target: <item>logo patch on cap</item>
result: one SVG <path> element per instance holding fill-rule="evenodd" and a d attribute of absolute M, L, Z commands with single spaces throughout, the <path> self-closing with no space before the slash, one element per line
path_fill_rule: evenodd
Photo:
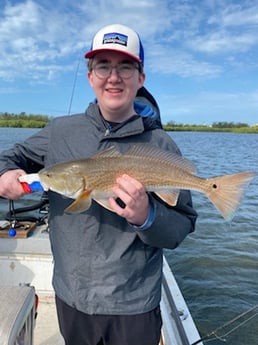
<path fill-rule="evenodd" d="M 123 46 L 127 46 L 128 36 L 118 33 L 117 33 L 113 32 L 115 33 L 110 33 L 104 34 L 104 35 L 102 43 L 105 44 L 118 44 Z"/>

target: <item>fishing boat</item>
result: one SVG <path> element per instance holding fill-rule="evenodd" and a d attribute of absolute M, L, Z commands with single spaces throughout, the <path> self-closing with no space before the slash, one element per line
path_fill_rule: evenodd
<path fill-rule="evenodd" d="M 51 282 L 52 278 L 53 262 L 49 239 L 47 216 L 48 209 L 47 200 L 43 200 L 38 205 L 40 217 L 36 220 L 24 217 L 24 221 L 15 219 L 16 225 L 7 220 L 0 221 L 0 275 L 1 279 L 0 288 L 0 345 L 65 345 L 59 331 L 55 307 L 54 294 Z M 160 345 L 181 345 L 202 344 L 199 334 L 186 303 L 165 257 L 164 258 L 161 308 L 163 323 Z"/>

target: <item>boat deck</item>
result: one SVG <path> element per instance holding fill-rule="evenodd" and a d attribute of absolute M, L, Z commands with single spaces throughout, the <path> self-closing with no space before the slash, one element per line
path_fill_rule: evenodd
<path fill-rule="evenodd" d="M 55 305 L 54 300 L 41 300 L 40 298 L 38 309 L 38 314 L 34 331 L 34 345 L 64 345 L 64 341 L 62 337 L 59 332 L 59 330 L 57 318 Z"/>
<path fill-rule="evenodd" d="M 59 332 L 55 305 L 53 288 L 51 283 L 53 266 L 53 259 L 50 247 L 48 233 L 41 227 L 37 227 L 32 236 L 25 239 L 17 238 L 3 238 L 0 242 L 0 276 L 5 277 L 1 282 L 0 287 L 17 287 L 29 284 L 35 287 L 36 292 L 39 297 L 38 314 L 34 331 L 34 345 L 64 345 L 63 339 Z M 200 337 L 190 313 L 179 288 L 165 258 L 163 269 L 164 277 L 162 291 L 161 309 L 163 321 L 163 345 L 189 345 L 200 339 Z"/>

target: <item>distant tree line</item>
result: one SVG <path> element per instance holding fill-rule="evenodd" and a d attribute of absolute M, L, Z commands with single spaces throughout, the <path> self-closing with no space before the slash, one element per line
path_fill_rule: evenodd
<path fill-rule="evenodd" d="M 250 126 L 246 123 L 238 122 L 237 123 L 233 122 L 214 122 L 212 125 L 213 128 L 241 128 L 248 127 Z"/>
<path fill-rule="evenodd" d="M 17 114 L 5 112 L 0 112 L 0 127 L 4 127 L 25 128 L 41 128 L 46 127 L 47 123 L 52 119 L 46 115 L 25 114 L 27 113 L 23 112 L 19 113 L 21 114 Z"/>
<path fill-rule="evenodd" d="M 179 124 L 173 121 L 169 121 L 167 124 L 167 126 L 186 127 L 190 127 L 188 126 L 195 127 L 203 127 L 222 128 L 239 128 L 248 127 L 250 126 L 246 123 L 238 122 L 224 122 L 226 121 L 218 122 L 213 122 L 212 125 L 208 125 L 202 124 L 203 125 L 197 124 Z"/>
<path fill-rule="evenodd" d="M 211 125 L 189 124 L 183 124 L 177 123 L 173 121 L 169 121 L 166 125 L 162 125 L 166 131 L 200 131 L 225 132 L 258 133 L 258 125 L 250 126 L 246 123 L 238 122 L 215 122 Z M 53 118 L 46 115 L 28 114 L 24 112 L 17 114 L 5 112 L 0 112 L 0 127 L 30 128 L 42 128 L 46 126 Z"/>
<path fill-rule="evenodd" d="M 247 123 L 237 122 L 215 122 L 211 124 L 213 125 L 199 124 L 183 124 L 177 123 L 173 121 L 169 121 L 165 126 L 164 124 L 164 129 L 168 131 L 193 131 L 214 132 L 225 132 L 246 133 L 258 133 L 258 125 L 249 126 Z"/>

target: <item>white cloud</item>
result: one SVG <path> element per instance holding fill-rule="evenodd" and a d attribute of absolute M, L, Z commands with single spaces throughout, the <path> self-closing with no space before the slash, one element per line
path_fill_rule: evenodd
<path fill-rule="evenodd" d="M 159 45 L 153 46 L 152 45 L 152 51 L 148 51 L 149 59 L 149 67 L 151 71 L 155 73 L 170 74 L 177 75 L 183 77 L 198 77 L 213 78 L 221 74 L 222 70 L 220 66 L 215 64 L 204 61 L 199 60 L 194 57 L 188 52 L 183 51 L 174 49 L 169 46 L 164 47 Z"/>
<path fill-rule="evenodd" d="M 69 21 L 69 15 L 65 16 L 60 13 L 54 8 L 50 11 L 32 0 L 29 0 L 22 3 L 12 5 L 9 3 L 5 6 L 1 20 L 0 25 L 0 77 L 5 80 L 13 80 L 18 77 L 22 77 L 26 78 L 31 77 L 35 79 L 45 78 L 45 75 L 53 75 L 65 70 L 70 69 L 69 64 L 64 60 L 78 50 L 77 42 L 78 42 L 79 31 L 75 29 L 76 21 L 72 27 Z M 60 69 L 63 63 L 68 65 Z"/>
<path fill-rule="evenodd" d="M 247 27 L 253 26 L 257 27 L 258 23 L 258 4 L 253 1 L 247 2 L 249 1 L 243 1 L 240 3 L 232 4 L 228 3 L 224 8 L 224 5 L 219 13 L 210 17 L 209 22 L 211 24 L 216 24 L 221 25 L 225 27 L 238 27 L 249 26 Z"/>
<path fill-rule="evenodd" d="M 240 52 L 242 53 L 247 51 L 253 46 L 257 45 L 258 41 L 257 33 L 253 32 L 241 33 L 237 35 L 233 33 L 222 30 L 223 31 L 218 31 L 210 33 L 205 36 L 196 36 L 192 41 L 188 43 L 188 46 L 192 48 L 193 50 L 198 51 L 215 54 L 220 54 L 225 55 L 229 53 L 236 52 Z"/>
<path fill-rule="evenodd" d="M 123 0 L 119 2 L 115 0 L 108 1 L 96 0 L 79 1 L 71 3 L 70 1 L 60 0 L 54 3 L 47 0 L 27 0 L 22 2 L 8 1 L 3 8 L 0 24 L 0 78 L 11 81 L 17 78 L 31 78 L 35 80 L 45 79 L 45 70 L 49 69 L 48 75 L 58 76 L 58 72 L 62 72 L 61 65 L 64 73 L 74 68 L 74 61 L 80 53 L 83 60 L 83 52 L 89 47 L 92 36 L 101 26 L 109 24 L 115 21 L 128 25 L 133 25 L 136 30 L 140 32 L 145 43 L 151 40 L 153 36 L 169 28 L 169 20 L 163 21 L 167 11 L 167 2 L 163 0 L 157 5 L 156 0 L 140 0 L 136 3 L 129 0 Z"/>
<path fill-rule="evenodd" d="M 79 55 L 83 58 L 84 51 L 89 47 L 92 35 L 102 26 L 114 22 L 118 22 L 132 26 L 140 33 L 145 47 L 147 61 L 153 72 L 161 73 L 176 74 L 183 77 L 195 76 L 212 78 L 220 75 L 225 67 L 217 61 L 209 59 L 211 53 L 219 57 L 226 55 L 225 61 L 234 61 L 234 53 L 244 53 L 257 46 L 258 40 L 256 22 L 257 5 L 244 1 L 238 6 L 218 0 L 198 2 L 192 1 L 183 2 L 179 0 L 161 0 L 157 5 L 157 0 L 139 0 L 135 2 L 128 0 L 111 0 L 107 1 L 97 0 L 80 0 L 73 2 L 66 0 L 58 0 L 54 3 L 49 0 L 26 0 L 17 2 L 8 0 L 3 7 L 0 24 L 0 79 L 12 81 L 18 78 L 36 80 L 52 80 L 65 73 L 74 70 L 74 65 Z M 243 31 L 236 33 L 236 27 Z"/>
<path fill-rule="evenodd" d="M 244 1 L 237 3 L 224 2 L 216 7 L 216 11 L 207 16 L 206 20 L 200 28 L 203 28 L 198 33 L 189 40 L 186 39 L 187 45 L 193 50 L 207 53 L 220 54 L 224 55 L 229 53 L 236 52 L 243 53 L 258 45 L 258 40 L 257 32 L 258 26 L 258 4 L 254 2 Z"/>

